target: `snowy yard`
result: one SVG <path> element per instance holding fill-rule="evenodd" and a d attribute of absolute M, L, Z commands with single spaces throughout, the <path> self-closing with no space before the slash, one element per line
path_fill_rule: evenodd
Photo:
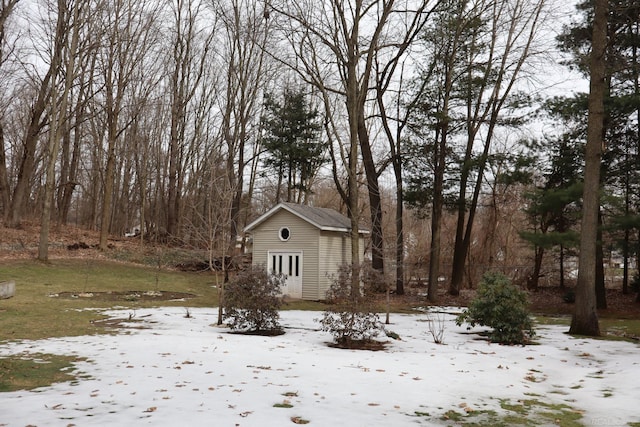
<path fill-rule="evenodd" d="M 254 426 L 283 426 L 307 423 L 313 426 L 378 426 L 455 425 L 452 410 L 474 422 L 509 415 L 511 405 L 519 405 L 525 400 L 537 402 L 527 418 L 541 425 L 554 423 L 537 415 L 555 404 L 583 414 L 578 424 L 618 426 L 640 421 L 640 411 L 637 406 L 640 393 L 640 361 L 637 344 L 576 338 L 566 335 L 567 326 L 538 327 L 537 345 L 513 348 L 489 343 L 455 325 L 452 313 L 440 318 L 446 322 L 445 345 L 435 344 L 428 328 L 427 314 L 393 315 L 388 329 L 399 334 L 402 340 L 391 340 L 385 351 L 350 351 L 328 347 L 331 336 L 318 330 L 318 312 L 284 311 L 280 315 L 287 334 L 275 337 L 237 335 L 215 326 L 217 309 L 190 309 L 191 319 L 181 307 L 137 310 L 134 322 L 128 323 L 119 334 L 30 341 L 0 345 L 0 357 L 26 353 L 48 353 L 74 355 L 89 359 L 76 365 L 83 377 L 78 381 L 34 390 L 0 394 L 0 426 L 131 426 L 138 425 L 171 426 L 187 425 Z M 110 316 L 127 319 L 131 310 L 109 311 Z"/>

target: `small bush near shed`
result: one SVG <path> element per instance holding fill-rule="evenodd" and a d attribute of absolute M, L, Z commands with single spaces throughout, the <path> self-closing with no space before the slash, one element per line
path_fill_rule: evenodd
<path fill-rule="evenodd" d="M 468 308 L 457 317 L 456 322 L 459 326 L 463 323 L 468 323 L 472 327 L 476 325 L 487 326 L 493 328 L 489 336 L 492 341 L 504 344 L 526 344 L 535 334 L 532 321 L 528 311 L 526 294 L 511 283 L 504 275 L 497 273 L 486 273 L 479 285 L 476 298 L 471 301 Z"/>
<path fill-rule="evenodd" d="M 282 302 L 280 291 L 284 278 L 280 275 L 269 274 L 263 266 L 253 266 L 238 273 L 233 280 L 225 286 L 223 306 L 227 323 L 232 330 L 265 335 L 273 335 L 282 333 L 282 329 L 279 323 L 279 311 Z"/>
<path fill-rule="evenodd" d="M 365 267 L 355 266 L 345 264 L 340 267 L 327 293 L 327 301 L 330 305 L 319 321 L 324 332 L 331 332 L 338 347 L 347 348 L 358 348 L 375 349 L 373 338 L 384 330 L 376 312 L 375 296 L 371 288 L 378 281 L 373 279 L 376 274 Z M 354 291 L 352 287 L 351 274 L 358 274 L 361 278 L 359 290 Z"/>

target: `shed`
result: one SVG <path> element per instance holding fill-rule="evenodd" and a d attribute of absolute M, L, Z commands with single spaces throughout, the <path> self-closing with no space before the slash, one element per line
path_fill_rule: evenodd
<path fill-rule="evenodd" d="M 293 298 L 312 300 L 323 300 L 331 283 L 331 275 L 337 272 L 339 266 L 346 263 L 351 263 L 351 226 L 349 218 L 332 209 L 314 207 L 291 203 L 280 203 L 245 227 L 245 232 L 252 236 L 252 265 L 265 265 L 270 272 L 285 274 L 285 283 L 283 294 Z M 364 255 L 364 237 L 369 231 L 360 228 L 361 261 Z"/>

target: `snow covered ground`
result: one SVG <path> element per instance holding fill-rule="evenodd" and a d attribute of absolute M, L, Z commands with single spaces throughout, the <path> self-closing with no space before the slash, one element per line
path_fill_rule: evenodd
<path fill-rule="evenodd" d="M 285 426 L 308 421 L 311 426 L 379 426 L 454 425 L 441 417 L 451 409 L 461 414 L 508 413 L 500 404 L 515 404 L 527 398 L 545 404 L 563 404 L 582 413 L 582 425 L 618 426 L 640 421 L 638 398 L 640 394 L 640 361 L 637 344 L 577 338 L 566 335 L 567 326 L 539 326 L 537 344 L 524 347 L 491 344 L 455 325 L 453 314 L 439 315 L 445 326 L 444 345 L 435 344 L 428 328 L 428 314 L 392 315 L 388 329 L 399 334 L 402 340 L 391 340 L 384 351 L 351 351 L 327 347 L 331 335 L 318 330 L 318 312 L 284 311 L 280 316 L 287 333 L 278 337 L 241 336 L 215 326 L 217 309 L 190 309 L 191 319 L 183 308 L 157 308 L 136 311 L 136 322 L 128 323 L 119 334 L 26 341 L 0 345 L 0 357 L 28 353 L 47 353 L 75 355 L 89 359 L 76 365 L 83 376 L 78 382 L 57 384 L 36 390 L 0 393 L 0 426 L 202 426 Z M 131 310 L 108 311 L 113 318 L 128 318 Z"/>

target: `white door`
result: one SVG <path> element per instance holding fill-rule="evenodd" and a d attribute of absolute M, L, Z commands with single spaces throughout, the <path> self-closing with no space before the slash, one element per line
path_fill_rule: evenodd
<path fill-rule="evenodd" d="M 289 252 L 269 251 L 268 258 L 269 269 L 271 273 L 282 274 L 285 278 L 285 282 L 282 290 L 282 294 L 292 298 L 302 298 L 302 252 Z"/>

